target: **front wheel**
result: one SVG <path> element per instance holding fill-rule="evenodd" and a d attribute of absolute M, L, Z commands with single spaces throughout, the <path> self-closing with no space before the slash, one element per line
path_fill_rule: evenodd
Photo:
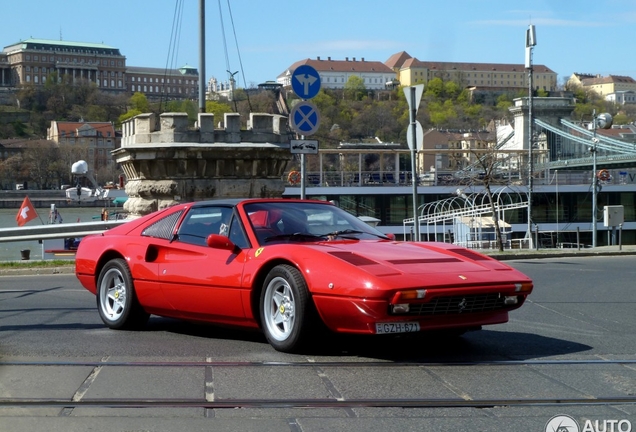
<path fill-rule="evenodd" d="M 300 272 L 295 267 L 288 265 L 278 265 L 272 269 L 265 280 L 260 300 L 261 310 L 261 321 L 263 330 L 268 341 L 276 350 L 284 352 L 291 352 L 297 349 L 302 342 L 302 338 L 309 330 L 309 319 L 311 303 L 306 283 Z"/>
<path fill-rule="evenodd" d="M 137 328 L 143 326 L 147 321 L 150 315 L 142 309 L 137 300 L 129 267 L 123 259 L 114 259 L 105 264 L 98 278 L 97 295 L 97 305 L 100 316 L 103 322 L 111 329 L 122 329 Z"/>

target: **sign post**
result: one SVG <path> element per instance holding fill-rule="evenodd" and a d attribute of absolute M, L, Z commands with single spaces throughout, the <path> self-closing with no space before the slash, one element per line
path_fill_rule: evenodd
<path fill-rule="evenodd" d="M 317 131 L 320 121 L 320 116 L 317 107 L 312 103 L 306 101 L 306 99 L 311 99 L 317 95 L 321 86 L 320 76 L 316 70 L 311 65 L 302 65 L 294 70 L 291 79 L 292 89 L 303 101 L 294 106 L 290 115 L 290 125 L 295 132 L 301 135 L 301 140 L 305 140 L 305 135 L 312 135 Z M 296 152 L 292 151 L 292 153 L 300 153 L 301 161 L 301 199 L 306 199 L 305 164 L 305 155 L 308 151 Z M 317 153 L 318 142 L 314 140 L 316 153 Z"/>
<path fill-rule="evenodd" d="M 415 241 L 421 241 L 418 211 L 417 186 L 418 182 L 417 169 L 417 160 L 416 160 L 418 145 L 423 138 L 423 136 L 418 137 L 418 132 L 423 135 L 422 128 L 416 119 L 416 115 L 424 88 L 423 84 L 403 88 L 410 111 L 410 124 L 407 133 L 407 140 L 411 153 L 411 164 L 412 176 L 413 198 L 414 232 L 414 237 Z"/>

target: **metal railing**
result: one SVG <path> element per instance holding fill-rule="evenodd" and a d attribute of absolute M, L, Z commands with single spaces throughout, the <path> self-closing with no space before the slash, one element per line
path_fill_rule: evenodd
<path fill-rule="evenodd" d="M 127 222 L 127 220 L 116 220 L 114 221 L 102 221 L 82 223 L 52 224 L 28 227 L 8 228 L 0 229 L 0 242 L 12 242 L 36 240 L 56 239 L 72 237 L 81 237 L 92 234 L 97 234 Z"/>

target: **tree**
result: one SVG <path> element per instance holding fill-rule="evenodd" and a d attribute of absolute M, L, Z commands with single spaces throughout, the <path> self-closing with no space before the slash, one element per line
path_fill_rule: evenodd
<path fill-rule="evenodd" d="M 142 113 L 146 113 L 150 112 L 148 100 L 144 93 L 136 92 L 129 99 L 130 106 L 130 110 L 134 110 Z"/>
<path fill-rule="evenodd" d="M 17 182 L 25 181 L 24 180 L 21 175 L 22 154 L 16 154 L 0 162 L 0 173 L 2 173 L 2 179 L 8 179 L 14 184 Z"/>
<path fill-rule="evenodd" d="M 214 114 L 214 118 L 216 123 L 225 121 L 224 114 L 233 112 L 231 106 L 225 103 L 220 102 L 216 101 L 206 101 L 206 112 Z"/>
<path fill-rule="evenodd" d="M 367 90 L 365 86 L 362 78 L 354 75 L 350 77 L 344 86 L 344 94 L 346 99 L 354 101 L 362 99 L 367 94 Z"/>
<path fill-rule="evenodd" d="M 476 152 L 475 149 L 471 149 L 471 153 L 476 161 L 474 165 L 478 169 L 471 171 L 465 171 L 469 174 L 465 181 L 471 184 L 478 184 L 483 185 L 490 207 L 492 215 L 495 233 L 495 240 L 498 251 L 503 252 L 504 248 L 496 202 L 492 190 L 493 185 L 501 184 L 499 177 L 500 166 L 503 160 L 505 160 L 505 156 L 492 145 L 487 152 Z"/>
<path fill-rule="evenodd" d="M 443 97 L 444 93 L 444 83 L 442 79 L 438 77 L 435 77 L 427 83 L 426 89 L 423 95 L 427 98 L 438 99 Z"/>
<path fill-rule="evenodd" d="M 28 177 L 31 182 L 34 182 L 39 189 L 47 189 L 54 185 L 56 179 L 51 176 L 52 170 L 52 164 L 59 159 L 59 152 L 55 143 L 50 141 L 40 140 L 29 144 L 23 153 L 23 161 L 28 171 Z"/>

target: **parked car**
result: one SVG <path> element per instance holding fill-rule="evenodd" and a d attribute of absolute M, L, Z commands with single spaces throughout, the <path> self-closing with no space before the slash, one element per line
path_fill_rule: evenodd
<path fill-rule="evenodd" d="M 76 275 L 83 286 L 96 295 L 97 307 L 102 320 L 109 328 L 122 329 L 143 326 L 152 314 L 189 320 L 260 329 L 275 349 L 287 352 L 295 351 L 310 339 L 307 335 L 325 328 L 333 332 L 378 335 L 444 330 L 457 334 L 486 325 L 508 322 L 508 312 L 521 306 L 533 288 L 532 281 L 522 273 L 496 260 L 473 251 L 445 243 L 396 241 L 329 202 L 308 200 L 266 199 L 204 201 L 177 205 L 129 222 L 100 234 L 85 237 L 79 245 L 76 256 Z"/>

